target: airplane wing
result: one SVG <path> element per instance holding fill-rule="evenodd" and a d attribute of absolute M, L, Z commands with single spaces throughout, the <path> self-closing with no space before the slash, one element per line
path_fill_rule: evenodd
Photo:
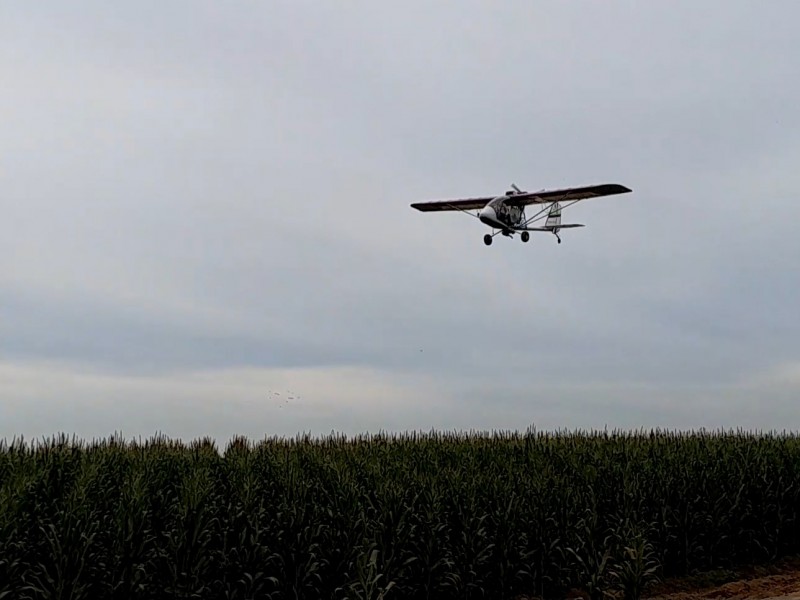
<path fill-rule="evenodd" d="M 560 201 L 569 201 L 631 192 L 631 189 L 619 184 L 599 184 L 595 185 L 551 190 L 545 190 L 537 192 L 522 192 L 510 196 L 506 203 L 510 205 L 522 206 L 532 204 L 539 204 Z M 436 211 L 475 210 L 483 207 L 496 196 L 479 197 L 420 202 L 411 204 L 411 207 L 424 212 Z"/>
<path fill-rule="evenodd" d="M 467 198 L 447 200 L 430 201 L 415 203 L 411 204 L 411 207 L 424 212 L 438 211 L 471 210 L 475 210 L 483 207 L 496 196 L 487 196 L 483 197 Z"/>
<path fill-rule="evenodd" d="M 560 189 L 556 190 L 545 190 L 537 192 L 526 192 L 514 195 L 505 202 L 510 205 L 522 206 L 532 204 L 539 204 L 560 201 L 570 201 L 632 192 L 631 188 L 618 184 L 598 184 L 587 186 Z"/>

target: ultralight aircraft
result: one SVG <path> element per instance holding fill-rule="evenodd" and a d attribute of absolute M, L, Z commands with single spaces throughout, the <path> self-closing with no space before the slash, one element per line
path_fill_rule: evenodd
<path fill-rule="evenodd" d="M 583 224 L 561 223 L 561 214 L 563 209 L 585 199 L 632 192 L 631 188 L 618 184 L 600 184 L 578 187 L 530 192 L 520 190 L 516 185 L 512 184 L 512 189 L 507 191 L 503 195 L 431 201 L 412 203 L 411 207 L 423 212 L 444 211 L 460 211 L 479 219 L 482 223 L 492 228 L 494 233 L 484 235 L 484 243 L 489 246 L 497 234 L 501 233 L 505 236 L 512 237 L 514 233 L 519 232 L 522 242 L 528 242 L 531 231 L 554 233 L 560 245 L 561 241 L 559 234 L 561 229 L 583 227 Z M 535 214 L 528 218 L 525 213 L 526 205 L 543 205 Z M 545 225 L 531 228 L 530 224 L 546 218 Z"/>

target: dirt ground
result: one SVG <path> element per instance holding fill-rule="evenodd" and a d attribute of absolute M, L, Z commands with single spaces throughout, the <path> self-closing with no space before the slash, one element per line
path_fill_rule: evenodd
<path fill-rule="evenodd" d="M 800 600 L 800 557 L 782 560 L 772 565 L 740 568 L 736 571 L 721 571 L 705 573 L 690 577 L 664 581 L 657 584 L 642 596 L 643 600 Z M 573 589 L 565 596 L 569 600 L 588 600 L 589 596 L 584 590 Z M 536 600 L 532 597 L 520 596 L 516 600 Z"/>
<path fill-rule="evenodd" d="M 783 561 L 776 566 L 747 569 L 735 574 L 728 574 L 724 579 L 735 579 L 722 583 L 715 584 L 706 582 L 714 577 L 708 575 L 692 580 L 664 582 L 646 596 L 648 600 L 713 600 L 717 599 L 734 600 L 754 599 L 763 600 L 779 600 L 800 599 L 800 558 Z"/>

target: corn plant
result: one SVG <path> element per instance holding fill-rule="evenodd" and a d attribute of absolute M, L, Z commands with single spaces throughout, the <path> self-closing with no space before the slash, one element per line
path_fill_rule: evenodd
<path fill-rule="evenodd" d="M 116 437 L 88 442 L 60 435 L 49 440 L 0 442 L 0 598 L 145 598 L 156 597 L 294 600 L 309 598 L 475 598 L 560 597 L 574 587 L 597 599 L 614 594 L 637 599 L 659 578 L 773 560 L 800 552 L 800 438 L 792 434 L 732 432 L 530 432 L 483 432 L 276 438 L 251 441 L 237 437 L 221 450 L 208 438 L 185 443 L 160 436 L 132 442 Z"/>

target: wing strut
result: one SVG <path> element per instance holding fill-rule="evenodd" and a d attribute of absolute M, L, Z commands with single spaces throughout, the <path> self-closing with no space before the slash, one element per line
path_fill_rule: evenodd
<path fill-rule="evenodd" d="M 446 206 L 449 206 L 455 210 L 462 212 L 466 214 L 475 218 L 479 219 L 479 216 L 476 214 L 474 214 L 467 209 L 453 205 L 448 203 Z"/>

